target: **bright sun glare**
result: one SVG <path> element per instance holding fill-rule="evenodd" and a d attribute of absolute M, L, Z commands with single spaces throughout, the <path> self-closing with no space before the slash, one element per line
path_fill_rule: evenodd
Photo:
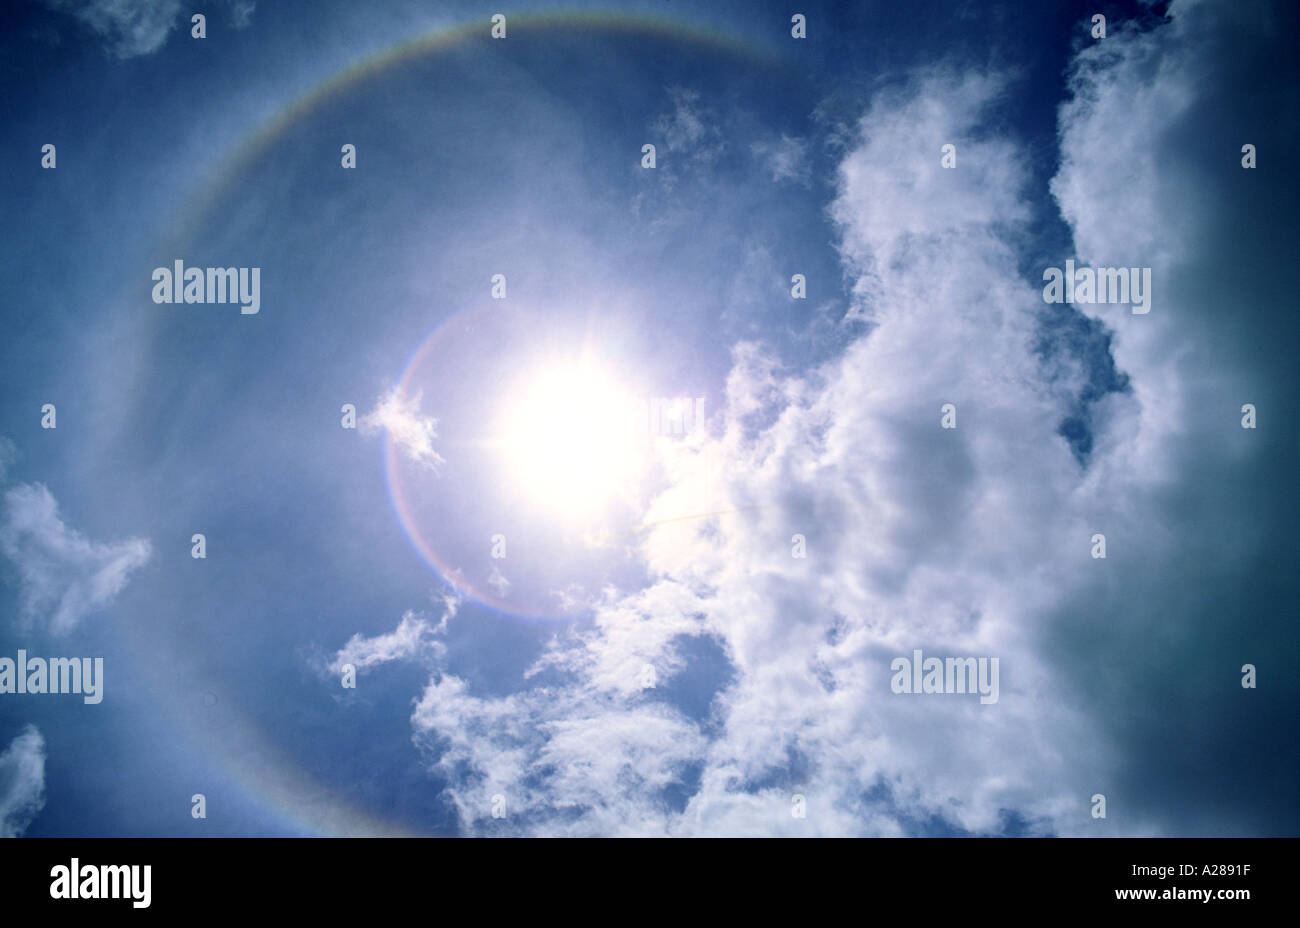
<path fill-rule="evenodd" d="M 633 489 L 646 460 L 646 418 L 631 396 L 622 391 L 613 377 L 590 361 L 564 365 L 557 364 L 524 381 L 509 395 L 500 433 L 500 443 L 506 465 L 517 490 L 556 515 L 567 519 L 588 518 L 602 513 L 613 500 Z"/>

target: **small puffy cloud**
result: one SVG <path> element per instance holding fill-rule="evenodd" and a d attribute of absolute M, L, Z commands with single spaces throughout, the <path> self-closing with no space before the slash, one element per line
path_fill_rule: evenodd
<path fill-rule="evenodd" d="M 419 408 L 422 396 L 418 391 L 414 396 L 406 396 L 398 386 L 380 399 L 376 408 L 362 418 L 360 424 L 363 432 L 372 433 L 382 430 L 387 432 L 390 437 L 411 461 L 430 470 L 435 470 L 445 461 L 434 448 L 433 443 L 437 436 L 437 419 L 419 414 Z"/>
<path fill-rule="evenodd" d="M 154 53 L 164 44 L 175 25 L 182 8 L 180 0 L 44 0 L 50 8 L 67 13 L 74 17 L 102 38 L 109 52 L 119 58 L 125 59 Z"/>
<path fill-rule="evenodd" d="M 23 834 L 45 805 L 45 742 L 38 729 L 30 724 L 17 736 L 0 756 L 0 838 L 18 837 Z"/>
<path fill-rule="evenodd" d="M 18 569 L 23 627 L 44 623 L 53 634 L 64 634 L 75 628 L 84 617 L 107 606 L 126 584 L 131 573 L 148 562 L 152 553 L 148 539 L 133 538 L 111 543 L 93 542 L 63 522 L 54 497 L 43 484 L 21 484 L 6 491 L 0 511 L 0 550 Z"/>
<path fill-rule="evenodd" d="M 445 646 L 440 642 L 433 640 L 432 636 L 445 628 L 446 620 L 453 610 L 449 609 L 439 626 L 431 626 L 427 620 L 411 611 L 405 613 L 394 631 L 369 638 L 356 634 L 338 651 L 328 668 L 332 674 L 341 673 L 344 665 L 350 664 L 360 671 L 392 661 L 411 659 L 423 654 L 438 656 L 445 652 Z"/>

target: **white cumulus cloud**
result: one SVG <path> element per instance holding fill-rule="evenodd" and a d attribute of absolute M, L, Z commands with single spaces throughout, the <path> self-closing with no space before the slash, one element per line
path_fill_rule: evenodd
<path fill-rule="evenodd" d="M 434 441 L 437 437 L 437 419 L 420 414 L 419 409 L 422 397 L 420 393 L 408 397 L 400 388 L 395 388 L 379 400 L 376 408 L 361 419 L 362 430 L 369 433 L 384 430 L 410 460 L 430 470 L 435 470 L 445 461 L 434 448 Z"/>
<path fill-rule="evenodd" d="M 910 834 L 935 820 L 974 833 L 1156 834 L 1170 827 L 1158 806 L 1131 804 L 1107 821 L 1090 818 L 1091 795 L 1118 791 L 1126 761 L 1113 721 L 1126 705 L 1089 702 L 1053 648 L 1054 621 L 1106 595 L 1117 570 L 1160 580 L 1112 603 L 1124 613 L 1088 628 L 1114 647 L 1131 642 L 1108 629 L 1125 621 L 1151 635 L 1164 593 L 1179 588 L 1181 570 L 1160 490 L 1188 477 L 1192 447 L 1181 443 L 1178 411 L 1205 406 L 1212 372 L 1200 384 L 1169 345 L 1190 351 L 1205 330 L 1174 325 L 1178 307 L 1157 301 L 1150 318 L 1114 315 L 1115 306 L 1079 307 L 1115 329 L 1115 360 L 1134 385 L 1095 404 L 1092 453 L 1082 464 L 1060 430 L 1086 385 L 1086 365 L 1038 344 L 1045 306 L 1038 281 L 1023 278 L 1019 264 L 1032 219 L 1026 151 L 1006 132 L 995 111 L 1010 85 L 1003 76 L 935 69 L 876 96 L 846 148 L 831 209 L 858 316 L 872 325 L 835 359 L 809 371 L 787 371 L 759 345 L 738 344 L 714 436 L 684 444 L 668 468 L 676 483 L 653 504 L 643 551 L 653 584 L 636 594 L 607 593 L 590 627 L 557 638 L 509 695 L 476 694 L 467 679 L 436 669 L 411 718 L 416 737 L 443 778 L 466 831 L 491 832 L 493 796 L 505 797 L 511 830 L 547 834 Z M 1053 187 L 1082 261 L 1171 268 L 1190 246 L 1174 230 L 1190 226 L 1179 196 L 1163 196 L 1149 140 L 1181 117 L 1197 51 L 1164 25 L 1149 35 L 1122 30 L 1080 54 L 1061 121 L 1062 167 Z M 1000 698 L 895 695 L 890 661 L 920 648 L 929 657 L 975 656 L 1001 661 Z M 706 716 L 661 695 L 690 662 L 683 640 L 716 641 L 726 660 Z M 1091 559 L 1090 537 L 1101 529 L 1142 558 Z M 673 124 L 681 144 L 704 137 L 685 98 Z M 1135 649 L 1125 645 L 1083 668 L 1101 679 Z M 675 519 L 698 511 L 706 469 L 711 518 Z M 958 169 L 941 168 L 939 146 L 957 145 Z M 956 406 L 957 428 L 940 428 L 941 408 Z M 1110 686 L 1131 688 L 1142 673 L 1131 667 Z M 792 557 L 793 536 L 805 536 L 807 557 Z M 655 668 L 656 688 L 641 685 L 646 665 Z M 806 819 L 790 814 L 796 796 L 806 802 Z"/>

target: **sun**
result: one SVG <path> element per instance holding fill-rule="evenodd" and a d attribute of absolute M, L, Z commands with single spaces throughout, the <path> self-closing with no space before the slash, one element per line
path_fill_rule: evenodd
<path fill-rule="evenodd" d="M 606 512 L 616 499 L 631 499 L 646 465 L 647 437 L 645 412 L 609 371 L 589 359 L 567 363 L 555 363 L 517 382 L 506 396 L 497 444 L 513 490 L 527 498 L 529 503 L 567 521 L 589 520 Z"/>

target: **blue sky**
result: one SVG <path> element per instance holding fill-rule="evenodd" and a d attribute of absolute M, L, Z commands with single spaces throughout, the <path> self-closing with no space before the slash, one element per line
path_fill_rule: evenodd
<path fill-rule="evenodd" d="M 1295 10 L 1283 3 L 578 4 L 567 6 L 218 0 L 199 39 L 180 0 L 41 0 L 5 9 L 3 337 L 0 341 L 0 656 L 103 657 L 105 699 L 0 692 L 0 835 L 1294 835 L 1297 830 L 1296 536 L 1297 392 Z M 892 692 L 891 662 L 914 651 L 999 660 L 999 698 Z M 1152 269 L 1151 308 L 1043 301 L 1043 272 L 1066 264 Z M 260 305 L 154 303 L 152 272 L 179 260 L 187 266 L 260 268 Z M 652 435 L 638 409 L 672 398 L 701 399 L 704 421 L 680 435 Z M 792 13 L 806 15 L 807 39 L 791 37 Z"/>

